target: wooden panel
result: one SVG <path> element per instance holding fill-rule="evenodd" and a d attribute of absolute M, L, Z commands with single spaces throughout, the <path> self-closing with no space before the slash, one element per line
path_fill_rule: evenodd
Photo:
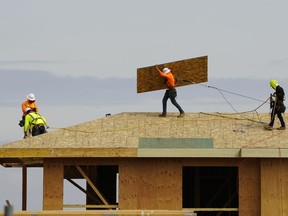
<path fill-rule="evenodd" d="M 177 210 L 181 210 L 182 208 L 182 164 L 178 161 L 180 160 L 174 160 L 164 159 L 162 160 L 158 160 L 157 163 L 157 209 Z"/>
<path fill-rule="evenodd" d="M 287 187 L 288 179 L 288 163 L 287 159 L 262 159 L 261 166 L 261 180 L 262 178 L 261 187 L 261 193 L 262 197 L 261 204 L 261 211 L 263 216 L 274 215 L 287 215 L 288 211 L 287 212 L 288 190 L 288 185 Z"/>
<path fill-rule="evenodd" d="M 53 159 L 45 159 L 44 162 L 44 175 L 43 196 L 43 210 L 62 210 L 63 208 L 63 185 L 64 167 L 62 163 L 62 161 Z"/>
<path fill-rule="evenodd" d="M 260 212 L 261 203 L 260 192 L 260 163 L 258 159 L 252 159 L 250 160 L 245 160 L 239 164 L 239 216 L 249 215 L 250 216 L 257 216 L 261 215 Z M 276 214 L 271 214 L 274 215 L 278 215 Z"/>
<path fill-rule="evenodd" d="M 198 215 L 191 210 L 95 210 L 83 211 L 79 210 L 77 211 L 20 211 L 15 211 L 13 215 L 14 216 L 36 216 L 34 215 L 41 216 L 81 216 L 85 215 L 98 216 L 106 216 L 111 215 L 116 216 L 128 216 L 126 215 L 133 216 L 145 215 L 158 216 L 180 216 L 187 215 L 192 216 L 196 216 Z M 1 212 L 0 215 L 2 215 Z"/>
<path fill-rule="evenodd" d="M 157 165 L 156 160 L 158 159 L 146 159 L 142 160 L 138 160 L 138 170 L 139 170 L 137 178 L 137 187 L 138 205 L 138 209 L 157 209 L 157 190 L 156 177 Z"/>
<path fill-rule="evenodd" d="M 122 160 L 119 164 L 119 198 L 118 196 L 119 208 L 120 210 L 125 209 L 131 209 L 129 210 L 137 209 L 137 175 L 138 171 L 136 161 L 135 159 L 128 159 L 126 160 Z"/>
<path fill-rule="evenodd" d="M 172 70 L 172 74 L 173 73 L 177 80 L 177 86 L 182 86 L 189 85 L 193 83 L 199 83 L 208 81 L 208 56 L 204 56 L 202 57 L 194 58 L 178 61 L 162 64 L 158 65 L 160 70 L 166 67 Z M 159 73 L 153 65 L 148 67 L 138 68 L 137 71 L 137 93 L 139 93 L 157 90 L 164 89 L 166 88 L 165 79 L 159 75 Z"/>
<path fill-rule="evenodd" d="M 217 158 L 217 160 L 216 160 L 213 158 L 204 158 L 206 159 L 200 158 L 184 158 L 186 159 L 181 159 L 181 161 L 184 167 L 185 166 L 222 166 L 228 167 L 235 166 L 233 167 L 238 166 L 241 161 L 241 159 L 231 159 L 221 158 Z"/>
<path fill-rule="evenodd" d="M 161 209 L 178 210 L 182 209 L 182 165 L 178 160 L 154 159 L 146 158 L 148 159 L 137 159 L 139 160 L 130 159 L 120 162 L 119 167 L 119 209 Z"/>

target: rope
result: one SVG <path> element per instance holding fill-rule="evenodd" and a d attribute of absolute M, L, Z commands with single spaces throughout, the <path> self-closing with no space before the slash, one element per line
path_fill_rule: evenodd
<path fill-rule="evenodd" d="M 247 120 L 253 122 L 258 123 L 264 125 L 265 123 L 260 120 L 259 115 L 257 111 L 257 110 L 265 104 L 266 104 L 270 97 L 265 100 L 265 101 L 257 99 L 247 96 L 237 93 L 229 91 L 212 86 L 203 84 L 201 83 L 196 83 L 190 80 L 183 80 L 181 81 L 192 83 L 190 84 L 195 84 L 199 85 L 203 87 L 210 88 L 218 91 L 224 99 L 234 111 L 234 112 L 238 114 Z M 234 107 L 228 100 L 223 93 L 223 92 L 231 94 L 242 97 L 253 100 L 260 102 L 262 102 L 263 103 L 256 108 L 250 111 L 242 112 L 238 112 Z M 248 118 L 242 115 L 245 113 L 249 113 L 252 112 L 256 113 L 258 117 L 258 121 L 256 121 L 252 119 Z"/>
<path fill-rule="evenodd" d="M 242 117 L 243 118 L 232 118 L 230 119 L 241 120 L 247 120 L 253 123 L 251 125 L 247 125 L 245 126 L 250 126 L 254 123 L 265 124 L 265 123 L 261 121 L 258 113 L 257 110 L 266 103 L 270 98 L 270 97 L 266 100 L 264 101 L 247 96 L 222 89 L 213 86 L 207 85 L 200 83 L 196 83 L 190 80 L 181 80 L 180 78 L 181 81 L 199 85 L 203 87 L 210 88 L 219 91 L 219 92 L 224 99 L 230 106 L 234 111 L 236 113 Z M 228 100 L 223 93 L 223 92 L 231 94 L 260 102 L 262 102 L 263 103 L 256 108 L 250 111 L 240 112 L 237 111 L 234 107 Z M 136 127 L 121 128 L 123 129 L 113 130 L 107 130 L 91 131 L 75 129 L 69 128 L 64 128 L 50 127 L 48 128 L 55 129 L 61 129 L 69 131 L 79 132 L 88 133 L 110 132 L 114 132 L 126 130 L 130 130 Z M 258 120 L 254 120 L 254 118 L 249 118 L 243 115 L 246 113 L 252 113 L 256 113 Z M 200 113 L 208 115 L 212 115 L 223 118 L 229 118 L 226 116 L 224 116 L 219 113 L 218 115 L 208 113 L 200 112 Z M 153 125 L 156 123 L 154 122 L 150 124 L 148 124 L 138 125 L 138 128 L 144 127 L 148 125 Z M 162 124 L 167 123 L 167 121 L 163 122 L 163 121 L 157 124 Z"/>

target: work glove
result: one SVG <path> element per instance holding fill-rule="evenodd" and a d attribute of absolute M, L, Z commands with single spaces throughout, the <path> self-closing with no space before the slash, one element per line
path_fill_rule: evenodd
<path fill-rule="evenodd" d="M 24 132 L 24 136 L 23 139 L 24 139 L 28 138 L 28 136 L 27 132 Z"/>

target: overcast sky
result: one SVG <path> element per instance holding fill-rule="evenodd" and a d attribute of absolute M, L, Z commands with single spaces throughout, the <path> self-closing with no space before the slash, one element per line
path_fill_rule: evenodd
<path fill-rule="evenodd" d="M 0 96 L 0 108 L 2 124 L 0 126 L 0 145 L 15 140 L 22 139 L 23 133 L 18 124 L 21 114 L 20 106 L 28 93 L 33 92 L 36 96 L 40 112 L 52 127 L 65 127 L 103 117 L 106 113 L 135 112 L 161 112 L 161 101 L 164 91 L 158 91 L 140 94 L 136 93 L 136 76 L 137 68 L 201 56 L 208 56 L 208 84 L 216 87 L 263 100 L 270 94 L 269 79 L 277 79 L 284 88 L 288 86 L 287 70 L 288 66 L 288 30 L 287 26 L 288 14 L 288 0 L 243 0 L 239 1 L 223 0 L 183 0 L 179 1 L 173 0 L 142 1 L 128 0 L 117 1 L 113 0 L 98 1 L 94 0 L 0 0 Z M 217 90 L 198 85 L 178 88 L 178 101 L 186 112 L 208 111 L 213 112 L 235 112 Z M 21 190 L 21 176 L 18 170 L 0 168 L 0 209 L 6 198 L 14 203 L 17 209 L 21 208 L 21 196 L 16 194 Z M 38 186 L 42 184 L 40 171 L 37 175 L 31 170 L 31 177 L 40 175 L 40 179 L 31 178 L 30 182 L 32 193 L 31 200 L 40 200 L 39 202 L 28 202 L 28 209 L 42 209 L 42 204 Z M 259 105 L 259 101 L 240 99 L 234 95 L 226 95 L 238 111 L 252 110 Z M 169 103 L 168 111 L 177 111 Z M 269 112 L 268 107 L 263 107 L 262 112 Z"/>

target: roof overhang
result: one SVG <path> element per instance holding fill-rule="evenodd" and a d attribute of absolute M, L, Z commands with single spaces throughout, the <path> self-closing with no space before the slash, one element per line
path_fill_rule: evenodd
<path fill-rule="evenodd" d="M 24 164 L 30 166 L 43 166 L 43 160 L 47 158 L 216 158 L 214 159 L 221 158 L 288 158 L 288 148 L 239 148 L 192 148 L 152 148 L 154 149 L 146 148 L 29 148 L 31 149 L 8 148 L 0 149 L 0 164 L 5 167 L 18 167 Z"/>

